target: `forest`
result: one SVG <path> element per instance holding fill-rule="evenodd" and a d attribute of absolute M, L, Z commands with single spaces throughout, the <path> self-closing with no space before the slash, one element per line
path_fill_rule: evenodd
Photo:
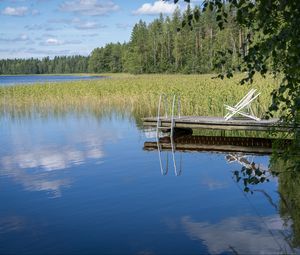
<path fill-rule="evenodd" d="M 137 74 L 142 73 L 209 73 L 213 71 L 220 71 L 220 56 L 219 52 L 226 50 L 230 53 L 224 63 L 224 54 L 222 57 L 223 64 L 222 68 L 227 68 L 238 64 L 240 57 L 246 52 L 245 35 L 245 31 L 235 23 L 235 12 L 231 10 L 228 17 L 228 21 L 225 28 L 221 31 L 218 27 L 215 11 L 211 10 L 202 11 L 198 6 L 192 9 L 189 5 L 186 10 L 182 12 L 178 9 L 170 16 L 161 16 L 148 24 L 141 20 L 133 27 L 129 42 L 125 43 L 110 43 L 102 47 L 94 49 L 88 57 L 82 56 L 58 56 L 51 59 L 48 57 L 41 59 L 10 59 L 0 60 L 0 74 L 40 74 L 63 73 L 78 73 L 125 72 Z M 193 26 L 181 26 L 189 22 L 191 15 L 198 12 L 201 18 L 194 22 Z"/>
<path fill-rule="evenodd" d="M 32 58 L 28 59 L 10 59 L 0 60 L 0 74 L 47 74 L 70 73 L 83 73 L 87 72 L 88 66 L 89 57 L 79 56 L 57 56 L 52 59 L 48 57 L 41 59 L 36 59 Z"/>

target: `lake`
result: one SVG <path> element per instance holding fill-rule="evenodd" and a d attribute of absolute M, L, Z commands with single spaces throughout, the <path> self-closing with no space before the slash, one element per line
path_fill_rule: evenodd
<path fill-rule="evenodd" d="M 292 226 L 296 224 L 297 216 L 284 209 L 287 202 L 284 198 L 287 193 L 290 198 L 298 197 L 294 190 L 285 186 L 287 179 L 269 175 L 267 181 L 254 185 L 249 185 L 251 192 L 245 192 L 244 181 L 237 181 L 237 173 L 242 174 L 246 167 L 241 162 L 249 162 L 262 169 L 268 169 L 270 155 L 240 155 L 243 160 L 232 160 L 235 153 L 200 151 L 175 151 L 174 156 L 170 150 L 145 150 L 145 142 L 155 142 L 155 130 L 143 130 L 139 124 L 139 120 L 129 114 L 112 111 L 108 114 L 95 114 L 88 112 L 74 112 L 43 115 L 38 113 L 22 116 L 12 116 L 4 111 L 0 118 L 0 254 L 7 254 L 163 254 L 284 254 L 297 251 L 299 233 Z M 160 166 L 159 157 L 162 162 L 162 170 Z"/>
<path fill-rule="evenodd" d="M 0 75 L 0 86 L 8 86 L 18 84 L 26 84 L 41 83 L 56 82 L 73 81 L 84 80 L 99 79 L 104 78 L 103 76 L 99 76 L 79 75 Z"/>

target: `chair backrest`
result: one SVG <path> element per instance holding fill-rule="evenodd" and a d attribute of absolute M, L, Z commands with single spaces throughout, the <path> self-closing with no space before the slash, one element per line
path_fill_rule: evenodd
<path fill-rule="evenodd" d="M 255 93 L 256 91 L 256 89 L 251 89 L 234 107 L 235 108 L 239 108 L 244 105 L 247 105 Z"/>
<path fill-rule="evenodd" d="M 224 116 L 225 120 L 228 120 L 236 114 L 238 113 L 239 114 L 252 119 L 256 120 L 260 120 L 260 119 L 253 115 L 253 113 L 250 105 L 252 101 L 254 101 L 260 94 L 261 93 L 255 94 L 257 89 L 251 89 L 234 107 L 226 105 L 225 106 L 228 111 L 226 115 Z M 244 108 L 247 107 L 249 112 L 251 113 L 243 112 L 242 113 L 243 108 Z"/>
<path fill-rule="evenodd" d="M 249 104 L 256 99 L 260 94 L 259 92 L 258 94 L 254 95 L 254 93 L 251 97 L 247 97 L 238 107 L 235 107 L 236 110 L 238 111 L 238 110 L 243 108 L 247 106 L 247 105 L 251 105 Z"/>

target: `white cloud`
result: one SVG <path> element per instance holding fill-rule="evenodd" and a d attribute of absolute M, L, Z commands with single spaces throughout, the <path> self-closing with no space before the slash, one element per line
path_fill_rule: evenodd
<path fill-rule="evenodd" d="M 95 0 L 76 0 L 74 1 L 67 1 L 63 3 L 60 7 L 60 11 L 73 12 L 78 13 L 89 16 L 97 16 L 106 15 L 112 12 L 119 10 L 119 6 L 114 3 L 115 2 L 109 1 L 105 1 L 107 2 Z"/>
<path fill-rule="evenodd" d="M 6 7 L 3 11 L 2 9 L 2 14 L 12 16 L 22 16 L 26 15 L 28 11 L 28 7 L 21 6 L 23 7 Z"/>
<path fill-rule="evenodd" d="M 83 43 L 79 40 L 65 40 L 67 41 L 57 39 L 52 37 L 51 38 L 47 38 L 46 40 L 41 42 L 40 45 L 43 46 L 57 46 L 69 44 L 78 44 Z"/>
<path fill-rule="evenodd" d="M 147 3 L 143 4 L 140 8 L 133 12 L 136 15 L 154 15 L 162 13 L 163 14 L 172 14 L 175 10 L 177 5 L 176 5 L 173 3 L 171 3 L 163 1 L 157 1 L 153 3 L 153 6 L 151 3 Z"/>
<path fill-rule="evenodd" d="M 42 44 L 52 46 L 62 45 L 63 43 L 63 41 L 61 41 L 55 38 L 49 38 Z"/>

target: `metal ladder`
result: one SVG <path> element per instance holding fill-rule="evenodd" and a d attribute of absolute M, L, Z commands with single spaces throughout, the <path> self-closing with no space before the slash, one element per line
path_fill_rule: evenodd
<path fill-rule="evenodd" d="M 156 135 L 158 151 L 160 167 L 162 175 L 166 175 L 168 172 L 168 154 L 167 152 L 166 165 L 165 169 L 164 167 L 163 167 L 161 154 L 162 150 L 161 146 L 159 143 L 159 132 L 161 129 L 165 129 L 169 127 L 162 126 L 162 121 L 160 115 L 162 99 L 163 99 L 164 103 L 165 113 L 165 118 L 168 118 L 168 99 L 166 94 L 161 94 L 159 98 L 158 108 L 157 115 L 157 124 Z M 176 162 L 175 156 L 175 152 L 176 150 L 174 140 L 175 117 L 175 111 L 176 97 L 177 99 L 177 114 L 178 114 L 177 118 L 181 118 L 180 113 L 181 107 L 180 96 L 173 95 L 171 114 L 170 133 L 170 137 L 172 153 L 173 164 L 176 177 L 180 175 L 182 171 L 182 157 L 180 157 L 180 167 L 178 172 Z"/>
<path fill-rule="evenodd" d="M 159 134 L 159 130 L 168 128 L 169 127 L 164 127 L 160 124 L 162 124 L 161 116 L 160 115 L 162 99 L 163 97 L 164 102 L 165 114 L 165 118 L 168 118 L 168 99 L 166 94 L 161 94 L 159 98 L 158 108 L 157 115 L 157 126 L 156 135 L 158 138 Z M 173 138 L 174 132 L 175 122 L 175 118 L 174 114 L 175 114 L 176 95 L 173 95 L 172 107 L 171 112 L 171 123 L 170 127 L 171 131 L 170 137 L 171 135 Z M 179 115 L 176 117 L 180 119 L 181 115 L 180 116 L 181 105 L 180 96 L 177 96 L 177 114 Z"/>

